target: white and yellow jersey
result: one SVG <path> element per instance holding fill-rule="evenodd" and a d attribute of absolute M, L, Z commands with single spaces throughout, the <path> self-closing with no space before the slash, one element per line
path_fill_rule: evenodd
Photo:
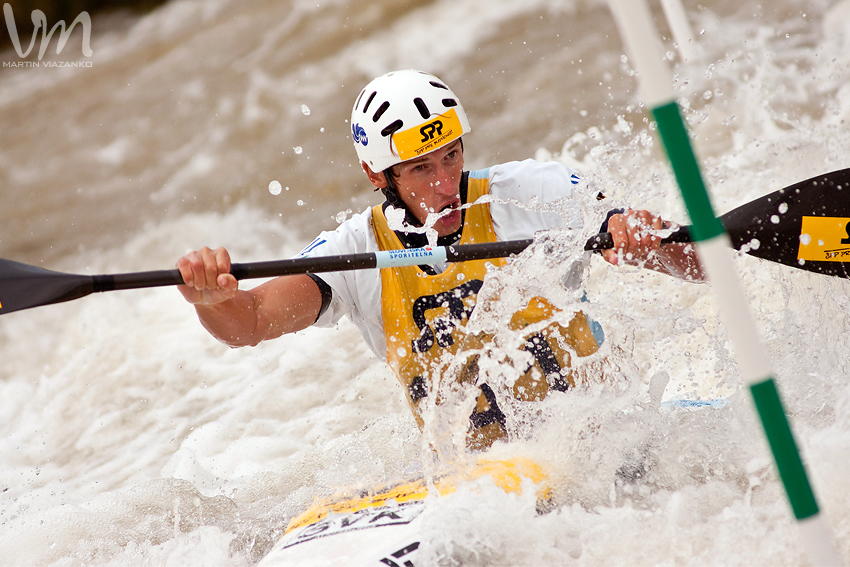
<path fill-rule="evenodd" d="M 557 213 L 540 211 L 546 204 L 573 199 L 573 192 L 579 181 L 578 173 L 561 163 L 526 160 L 492 166 L 487 169 L 470 172 L 470 180 L 486 180 L 491 201 L 488 206 L 494 236 L 497 241 L 531 238 L 537 232 L 558 227 L 577 229 L 583 228 L 578 218 L 569 226 L 564 226 L 561 218 Z M 382 311 L 382 278 L 379 270 L 356 270 L 352 271 L 323 273 L 319 276 L 332 288 L 333 298 L 328 308 L 316 322 L 315 326 L 332 327 L 345 315 L 358 327 L 367 344 L 376 356 L 385 361 L 387 349 Z M 298 257 L 313 257 L 381 251 L 372 226 L 372 208 L 341 223 L 337 230 L 323 232 L 300 253 Z"/>
<path fill-rule="evenodd" d="M 410 266 L 325 274 L 320 277 L 331 287 L 334 296 L 330 306 L 317 322 L 320 326 L 334 324 L 344 314 L 355 322 L 375 354 L 387 361 L 403 386 L 418 425 L 423 426 L 419 403 L 432 392 L 437 392 L 443 381 L 475 383 L 481 390 L 470 419 L 470 448 L 483 448 L 505 435 L 506 419 L 485 376 L 480 375 L 478 364 L 482 346 L 494 337 L 467 334 L 466 324 L 473 311 L 489 265 L 503 265 L 504 258 L 450 264 L 440 273 L 429 273 L 417 266 Z M 466 177 L 464 221 L 459 245 L 531 237 L 538 231 L 563 226 L 560 214 L 540 211 L 548 203 L 570 199 L 579 177 L 561 164 L 527 161 L 472 172 Z M 523 366 L 513 381 L 512 396 L 524 402 L 543 399 L 550 389 L 566 390 L 575 384 L 571 368 L 571 352 L 580 357 L 594 353 L 600 347 L 584 314 L 578 311 L 567 321 L 555 322 L 556 307 L 539 295 L 517 310 L 507 327 L 525 342 L 521 349 L 532 355 L 532 363 Z M 345 222 L 334 233 L 324 233 L 301 253 L 312 256 L 397 250 L 405 248 L 379 205 Z M 522 206 L 534 200 L 535 208 Z"/>

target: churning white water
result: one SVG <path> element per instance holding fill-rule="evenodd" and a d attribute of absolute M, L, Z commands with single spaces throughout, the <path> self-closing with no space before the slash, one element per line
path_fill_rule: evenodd
<path fill-rule="evenodd" d="M 569 266 L 610 207 L 643 207 L 688 222 L 605 4 L 588 0 L 439 0 L 414 7 L 403 1 L 174 1 L 145 16 L 115 15 L 95 20 L 90 68 L 0 68 L 0 256 L 62 271 L 95 274 L 167 268 L 192 247 L 224 245 L 239 262 L 289 257 L 316 234 L 377 200 L 356 165 L 345 121 L 355 96 L 370 77 L 396 68 L 421 67 L 444 78 L 461 97 L 474 125 L 465 145 L 468 168 L 531 157 L 564 161 L 584 174 L 585 231 L 550 235 L 554 248 L 539 244 L 487 283 L 506 294 L 534 282 L 564 308 L 576 308 L 577 294 L 562 282 Z M 2 316 L 0 335 L 0 565 L 251 565 L 260 560 L 296 513 L 337 487 L 384 482 L 430 466 L 429 438 L 420 435 L 392 373 L 368 351 L 352 324 L 306 331 L 253 348 L 230 350 L 207 335 L 175 289 L 115 292 Z M 523 437 L 494 449 L 495 456 L 530 455 L 550 471 L 557 508 L 538 516 L 533 495 L 507 495 L 483 482 L 429 502 L 420 559 L 426 565 L 798 565 L 807 560 L 709 287 L 630 268 L 613 268 L 594 256 L 581 284 L 590 301 L 580 306 L 605 328 L 606 342 L 585 364 L 602 369 L 607 379 L 528 407 L 507 408 Z M 718 213 L 813 175 L 850 166 L 850 12 L 845 2 L 784 0 L 767 3 L 723 1 L 686 4 L 701 55 L 684 65 L 666 39 L 679 93 Z M 850 283 L 741 256 L 737 264 L 823 514 L 845 561 L 850 561 Z M 699 411 L 671 410 L 665 402 L 682 397 L 727 401 Z M 83 60 L 73 39 L 53 61 Z"/>

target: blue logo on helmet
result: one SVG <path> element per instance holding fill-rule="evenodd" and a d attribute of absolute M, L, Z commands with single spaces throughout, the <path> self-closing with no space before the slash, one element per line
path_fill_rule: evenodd
<path fill-rule="evenodd" d="M 364 146 L 368 146 L 368 138 L 365 129 L 357 123 L 352 125 L 352 133 L 353 139 L 355 143 L 360 143 Z"/>

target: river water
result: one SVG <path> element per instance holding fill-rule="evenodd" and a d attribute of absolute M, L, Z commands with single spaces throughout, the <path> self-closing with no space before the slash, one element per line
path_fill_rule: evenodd
<path fill-rule="evenodd" d="M 585 174 L 585 232 L 552 235 L 561 245 L 555 259 L 535 249 L 496 279 L 506 290 L 535 281 L 567 306 L 576 298 L 560 285 L 567 263 L 611 206 L 641 206 L 687 222 L 605 3 L 587 0 L 294 1 L 174 0 L 145 15 L 94 16 L 91 59 L 81 57 L 79 38 L 43 62 L 91 61 L 91 67 L 3 67 L 0 71 L 0 256 L 56 270 L 92 274 L 169 268 L 187 249 L 225 245 L 239 262 L 289 257 L 313 237 L 377 200 L 356 164 L 346 121 L 354 98 L 371 77 L 396 68 L 424 68 L 447 81 L 463 101 L 474 127 L 465 144 L 468 169 L 526 157 L 562 160 Z M 252 565 L 261 559 L 293 516 L 337 487 L 385 482 L 432 466 L 429 437 L 419 434 L 392 373 L 367 350 L 353 325 L 344 320 L 336 329 L 312 329 L 253 348 L 231 350 L 208 337 L 175 289 L 114 292 L 3 316 L 0 329 L 0 565 Z M 591 302 L 582 305 L 607 331 L 604 347 L 587 364 L 607 378 L 509 414 L 520 422 L 532 412 L 537 425 L 522 438 L 495 449 L 496 456 L 530 455 L 550 471 L 556 510 L 536 516 L 533 495 L 509 496 L 487 486 L 432 501 L 420 556 L 425 565 L 785 565 L 806 563 L 797 532 L 709 288 L 592 259 L 583 286 Z M 700 55 L 681 62 L 659 8 L 656 15 L 682 102 L 718 213 L 816 174 L 850 166 L 850 7 L 826 0 L 720 1 L 686 3 Z M 850 561 L 850 348 L 850 283 L 745 257 L 735 259 L 825 518 L 845 561 Z M 669 410 L 677 398 L 725 400 L 701 411 Z M 12 50 L 0 54 L 4 62 L 21 61 Z"/>

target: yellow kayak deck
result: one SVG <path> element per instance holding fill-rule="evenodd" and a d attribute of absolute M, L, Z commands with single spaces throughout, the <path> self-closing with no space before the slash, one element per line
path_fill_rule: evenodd
<path fill-rule="evenodd" d="M 290 521 L 285 532 L 284 537 L 294 530 L 314 524 L 332 513 L 351 513 L 382 506 L 391 501 L 402 503 L 422 500 L 429 494 L 429 483 L 423 478 L 412 481 L 380 486 L 373 489 L 343 490 L 328 498 L 318 499 L 304 512 Z M 550 491 L 546 483 L 548 476 L 540 465 L 526 457 L 518 457 L 506 460 L 492 460 L 479 458 L 474 466 L 435 478 L 433 482 L 434 487 L 441 496 L 454 492 L 461 483 L 475 480 L 485 476 L 490 476 L 496 485 L 507 493 L 521 493 L 523 479 L 528 479 L 538 486 L 537 494 L 539 499 L 548 500 Z"/>

